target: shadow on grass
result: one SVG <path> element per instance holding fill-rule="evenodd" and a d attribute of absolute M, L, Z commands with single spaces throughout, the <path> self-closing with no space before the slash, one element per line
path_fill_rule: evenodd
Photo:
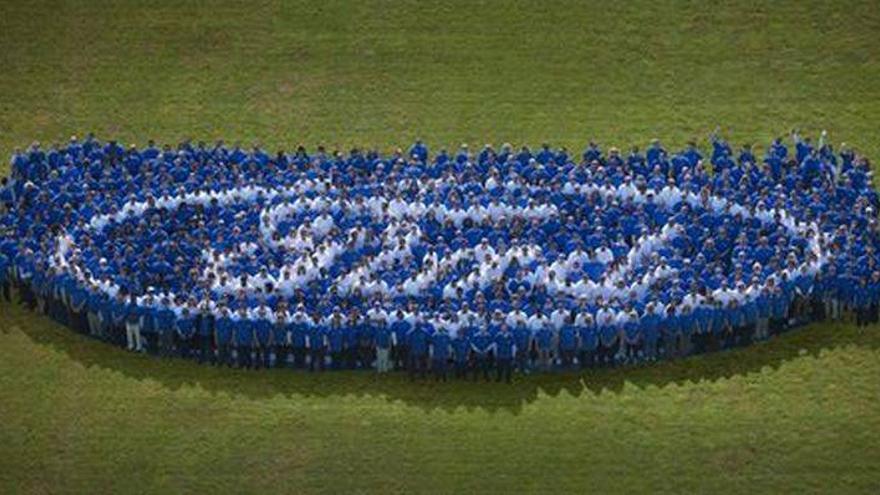
<path fill-rule="evenodd" d="M 366 371 L 348 371 L 315 373 L 287 370 L 247 371 L 199 365 L 188 360 L 159 358 L 132 354 L 116 347 L 77 334 L 43 316 L 34 315 L 18 305 L 2 304 L 0 308 L 7 316 L 6 331 L 21 331 L 37 344 L 55 349 L 87 367 L 106 368 L 138 380 L 154 380 L 171 390 L 194 386 L 215 393 L 223 393 L 257 400 L 279 396 L 336 397 L 344 396 L 379 397 L 391 402 L 398 401 L 427 410 L 439 409 L 450 411 L 460 407 L 479 408 L 492 412 L 503 410 L 518 414 L 523 405 L 536 400 L 540 394 L 555 396 L 564 393 L 577 397 L 583 394 L 618 393 L 627 385 L 642 388 L 712 381 L 778 368 L 787 361 L 808 356 L 817 357 L 824 350 L 853 346 L 872 349 L 880 349 L 880 332 L 876 326 L 863 329 L 844 324 L 816 324 L 792 331 L 773 340 L 746 348 L 642 366 L 589 371 L 581 373 L 556 373 L 517 377 L 512 385 L 451 380 L 447 383 L 436 383 L 432 380 L 411 382 L 404 373 L 395 373 L 382 376 Z"/>

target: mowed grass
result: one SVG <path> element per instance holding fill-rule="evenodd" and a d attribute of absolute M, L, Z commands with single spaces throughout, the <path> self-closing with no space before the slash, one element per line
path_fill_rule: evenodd
<path fill-rule="evenodd" d="M 289 149 L 298 144 L 390 149 L 422 136 L 432 147 L 549 141 L 579 152 L 589 138 L 624 147 L 658 137 L 675 149 L 691 138 L 706 146 L 706 134 L 718 124 L 735 145 L 748 141 L 762 144 L 796 126 L 816 134 L 822 128 L 875 158 L 880 155 L 875 117 L 880 109 L 880 10 L 875 2 L 628 2 L 624 5 L 573 1 L 323 2 L 9 1 L 0 3 L 0 150 L 4 154 L 35 139 L 48 143 L 90 131 L 129 142 L 227 139 Z M 301 374 L 278 372 L 247 373 L 137 356 L 83 338 L 10 304 L 0 304 L 0 493 L 214 492 L 530 492 L 873 493 L 880 491 L 880 328 L 857 329 L 850 325 L 816 325 L 748 349 L 642 368 L 522 378 L 513 385 L 408 383 L 404 376 L 375 377 L 368 373 Z"/>

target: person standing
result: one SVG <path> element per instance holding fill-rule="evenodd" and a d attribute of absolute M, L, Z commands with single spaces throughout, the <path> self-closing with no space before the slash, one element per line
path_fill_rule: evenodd
<path fill-rule="evenodd" d="M 141 336 L 141 327 L 143 316 L 141 309 L 138 304 L 137 297 L 134 293 L 131 293 L 126 307 L 125 322 L 127 350 L 137 352 L 143 352 Z"/>
<path fill-rule="evenodd" d="M 219 316 L 216 317 L 214 326 L 215 330 L 215 342 L 217 350 L 217 359 L 214 364 L 231 367 L 233 363 L 232 353 L 233 347 L 235 325 L 233 319 L 234 315 L 230 313 L 229 309 L 225 306 L 221 306 Z"/>
<path fill-rule="evenodd" d="M 207 362 L 215 364 L 214 346 L 215 342 L 214 336 L 216 321 L 209 299 L 199 304 L 198 311 L 199 315 L 197 319 L 198 325 L 199 361 L 200 364 Z"/>
<path fill-rule="evenodd" d="M 518 372 L 522 374 L 528 374 L 531 370 L 531 362 L 530 353 L 533 346 L 534 339 L 531 330 L 527 325 L 524 319 L 517 319 L 512 331 L 516 344 L 516 349 L 515 364 Z"/>
<path fill-rule="evenodd" d="M 485 381 L 490 381 L 492 340 L 485 325 L 482 325 L 477 332 L 471 339 L 471 350 L 474 357 L 473 376 L 475 382 L 481 373 Z"/>
<path fill-rule="evenodd" d="M 447 368 L 451 347 L 451 339 L 446 328 L 440 324 L 430 339 L 432 364 L 431 365 L 434 376 L 436 381 L 447 381 Z"/>
<path fill-rule="evenodd" d="M 245 307 L 241 306 L 233 321 L 235 332 L 235 342 L 237 362 L 239 368 L 251 369 L 253 366 L 253 360 L 252 356 L 254 341 L 254 332 L 253 323 L 250 319 Z"/>
<path fill-rule="evenodd" d="M 285 305 L 281 303 L 275 313 L 272 328 L 272 345 L 274 356 L 274 366 L 278 368 L 283 368 L 288 366 L 289 358 L 291 354 L 291 341 L 292 337 L 291 333 L 292 329 L 291 318 L 286 309 Z"/>
<path fill-rule="evenodd" d="M 328 329 L 322 322 L 319 314 L 315 313 L 310 324 L 308 326 L 307 345 L 309 349 L 310 362 L 309 367 L 310 371 L 323 371 L 325 367 L 325 357 L 328 346 Z"/>
<path fill-rule="evenodd" d="M 496 365 L 496 381 L 499 382 L 503 379 L 507 383 L 511 383 L 513 359 L 516 354 L 516 341 L 507 324 L 503 323 L 493 342 Z"/>
<path fill-rule="evenodd" d="M 127 347 L 127 331 L 126 327 L 127 303 L 124 293 L 120 291 L 115 298 L 111 299 L 110 309 L 109 307 L 111 329 L 110 334 L 113 342 L 120 347 Z"/>
<path fill-rule="evenodd" d="M 176 330 L 177 350 L 180 357 L 185 358 L 189 357 L 191 349 L 190 345 L 196 331 L 195 324 L 195 317 L 191 312 L 190 307 L 184 306 L 179 317 L 175 321 Z"/>
<path fill-rule="evenodd" d="M 256 369 L 265 368 L 269 368 L 271 364 L 272 338 L 273 328 L 273 315 L 266 306 L 260 305 L 252 315 L 252 323 L 254 331 L 254 350 L 256 358 L 254 364 Z"/>
<path fill-rule="evenodd" d="M 159 354 L 164 357 L 172 355 L 174 338 L 176 331 L 175 321 L 176 317 L 171 305 L 169 298 L 165 296 L 159 309 L 156 314 L 157 330 L 159 342 Z"/>
<path fill-rule="evenodd" d="M 461 330 L 455 335 L 451 342 L 453 354 L 454 369 L 455 377 L 459 379 L 465 379 L 466 377 L 471 360 L 471 344 L 468 332 Z"/>
<path fill-rule="evenodd" d="M 419 321 L 413 327 L 410 331 L 408 337 L 408 347 L 409 361 L 408 368 L 410 379 L 414 379 L 417 373 L 422 379 L 426 378 L 428 357 L 430 338 L 430 326 L 427 322 Z"/>
<path fill-rule="evenodd" d="M 289 332 L 293 356 L 294 369 L 304 369 L 308 350 L 309 330 L 309 318 L 301 303 L 297 309 L 289 320 Z"/>
<path fill-rule="evenodd" d="M 573 365 L 575 356 L 577 349 L 577 330 L 575 324 L 575 320 L 573 315 L 569 313 L 563 317 L 563 321 L 559 331 L 559 352 L 561 359 L 561 364 L 564 369 L 570 369 Z"/>
<path fill-rule="evenodd" d="M 390 356 L 392 347 L 396 344 L 395 340 L 396 336 L 391 330 L 386 319 L 377 319 L 372 321 L 374 321 L 375 329 L 374 331 L 376 344 L 376 369 L 378 373 L 387 373 L 393 368 Z"/>

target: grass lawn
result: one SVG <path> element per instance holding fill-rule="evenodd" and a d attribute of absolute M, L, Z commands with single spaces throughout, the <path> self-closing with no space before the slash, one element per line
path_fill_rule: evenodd
<path fill-rule="evenodd" d="M 417 1 L 44 1 L 5 0 L 0 5 L 0 154 L 36 139 L 48 143 L 89 131 L 131 142 L 225 139 L 276 146 L 375 146 L 384 151 L 422 136 L 432 147 L 549 141 L 579 152 L 589 138 L 624 147 L 658 137 L 675 149 L 691 138 L 706 146 L 706 135 L 718 124 L 735 145 L 751 140 L 761 145 L 797 126 L 813 134 L 826 127 L 832 136 L 880 160 L 876 115 L 880 112 L 880 9 L 875 1 L 683 2 L 635 1 L 611 5 L 590 1 L 450 1 L 435 5 Z M 747 349 L 643 368 L 522 378 L 513 385 L 408 383 L 402 375 L 377 379 L 368 373 L 247 373 L 137 356 L 83 338 L 10 304 L 0 304 L 0 493 L 223 492 L 631 492 L 880 493 L 880 327 L 859 330 L 850 325 L 813 326 Z"/>

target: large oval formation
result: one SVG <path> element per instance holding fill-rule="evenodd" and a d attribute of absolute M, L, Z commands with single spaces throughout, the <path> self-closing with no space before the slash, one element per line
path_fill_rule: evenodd
<path fill-rule="evenodd" d="M 224 346 L 259 349 L 265 365 L 288 363 L 285 348 L 325 345 L 329 354 L 360 348 L 347 364 L 370 368 L 378 347 L 422 349 L 408 340 L 425 333 L 425 352 L 434 357 L 433 335 L 448 335 L 448 359 L 456 361 L 455 340 L 470 363 L 484 351 L 495 359 L 508 355 L 522 367 L 635 362 L 750 343 L 786 326 L 811 320 L 809 305 L 826 305 L 832 287 L 848 276 L 855 287 L 880 283 L 876 268 L 876 194 L 856 156 L 798 147 L 794 161 L 780 142 L 770 147 L 762 165 L 747 155 L 734 160 L 725 142 L 716 140 L 710 171 L 694 147 L 670 156 L 655 143 L 644 156 L 635 152 L 625 159 L 613 149 L 607 156 L 592 145 L 577 163 L 563 152 L 545 147 L 540 152 L 485 149 L 475 157 L 464 149 L 454 158 L 441 153 L 431 159 L 420 142 L 406 155 L 278 153 L 183 144 L 176 150 L 128 149 L 94 140 L 54 150 L 52 158 L 36 148 L 14 159 L 16 204 L 5 220 L 11 234 L 3 239 L 5 256 L 42 285 L 34 292 L 75 308 L 82 299 L 92 333 L 107 334 L 136 319 L 160 351 L 164 346 L 214 360 Z M 857 267 L 854 243 L 868 265 Z M 485 333 L 490 350 L 473 345 Z M 239 322 L 220 332 L 223 321 Z M 251 335 L 240 335 L 246 321 Z M 143 314 L 156 320 L 145 326 Z"/>

